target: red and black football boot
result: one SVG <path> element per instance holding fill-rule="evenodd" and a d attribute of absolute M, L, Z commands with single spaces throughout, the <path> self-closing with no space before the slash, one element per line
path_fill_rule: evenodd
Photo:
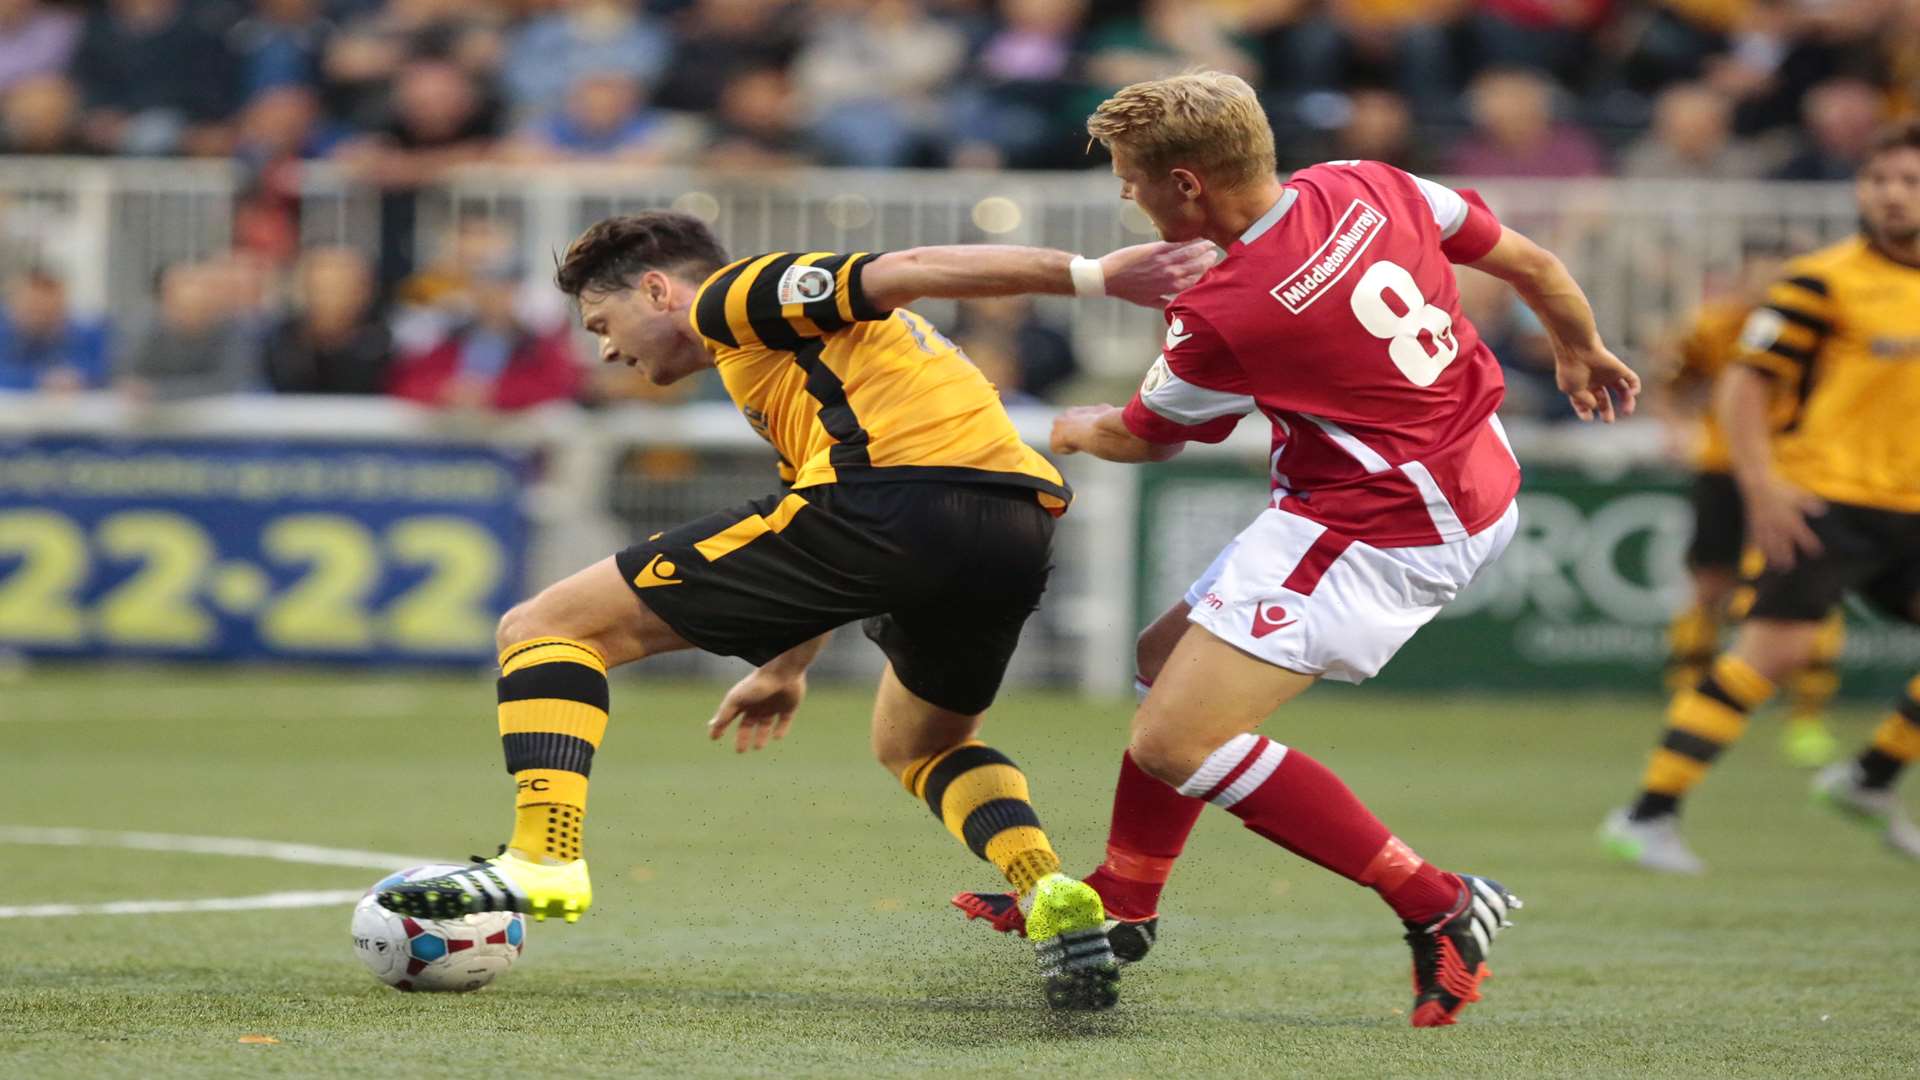
<path fill-rule="evenodd" d="M 1014 893 L 962 892 L 952 898 L 951 903 L 967 915 L 969 920 L 985 919 L 990 928 L 998 932 L 1025 937 L 1025 916 Z M 1108 917 L 1105 922 L 1105 930 L 1115 958 L 1125 965 L 1143 960 L 1156 941 L 1158 914 L 1144 919 L 1130 920 Z"/>
<path fill-rule="evenodd" d="M 1479 984 L 1493 974 L 1485 962 L 1492 940 L 1500 930 L 1511 925 L 1510 912 L 1523 906 L 1521 901 L 1492 880 L 1459 873 L 1464 890 L 1456 908 L 1437 922 L 1426 924 L 1405 921 L 1406 939 L 1412 950 L 1412 978 L 1415 994 L 1411 1023 L 1416 1027 L 1450 1026 L 1465 1006 L 1480 999 Z"/>

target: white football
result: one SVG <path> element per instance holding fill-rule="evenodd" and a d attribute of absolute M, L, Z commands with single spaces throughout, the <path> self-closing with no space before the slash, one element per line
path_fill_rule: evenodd
<path fill-rule="evenodd" d="M 354 950 L 362 962 L 378 980 L 401 991 L 470 991 L 480 989 L 508 970 L 524 948 L 526 924 L 523 914 L 508 912 L 480 913 L 447 920 L 414 919 L 380 907 L 376 893 L 396 883 L 440 876 L 462 868 L 454 865 L 429 865 L 400 870 L 377 881 L 354 908 L 351 926 Z"/>

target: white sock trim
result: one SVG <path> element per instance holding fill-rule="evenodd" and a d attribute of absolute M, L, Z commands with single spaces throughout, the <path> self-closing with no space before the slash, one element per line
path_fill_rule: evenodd
<path fill-rule="evenodd" d="M 1263 739 L 1251 733 L 1245 733 L 1234 737 L 1210 754 L 1197 771 L 1177 789 L 1180 794 L 1190 797 L 1201 797 L 1209 792 L 1250 754 L 1256 752 Z"/>
<path fill-rule="evenodd" d="M 1213 804 L 1227 810 L 1252 793 L 1268 780 L 1284 759 L 1288 747 L 1266 739 L 1259 757 L 1231 785 L 1212 800 Z"/>
<path fill-rule="evenodd" d="M 1139 676 L 1136 676 L 1133 685 L 1137 700 L 1143 702 L 1151 691 L 1152 684 Z"/>
<path fill-rule="evenodd" d="M 1204 797 L 1251 756 L 1251 761 L 1229 785 L 1211 798 L 1212 804 L 1228 810 L 1263 785 L 1280 766 L 1288 750 L 1286 746 L 1249 732 L 1235 737 L 1211 754 L 1197 771 L 1177 789 L 1181 794 L 1190 797 Z"/>

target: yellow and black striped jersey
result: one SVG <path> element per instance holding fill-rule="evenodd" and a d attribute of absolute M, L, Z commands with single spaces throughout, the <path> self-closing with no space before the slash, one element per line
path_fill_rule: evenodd
<path fill-rule="evenodd" d="M 1717 418 L 1712 401 L 1711 387 L 1741 350 L 1742 331 L 1755 305 L 1739 296 L 1709 301 L 1694 313 L 1677 345 L 1678 366 L 1671 376 L 1672 383 L 1688 383 L 1706 388 L 1700 419 L 1699 437 L 1693 448 L 1695 469 L 1700 472 L 1723 473 L 1731 471 L 1731 455 L 1725 431 Z M 1775 430 L 1791 422 L 1796 403 L 1791 393 L 1776 395 L 1770 421 Z"/>
<path fill-rule="evenodd" d="M 1734 357 L 1751 305 L 1738 299 L 1722 299 L 1705 303 L 1692 317 L 1678 343 L 1678 364 L 1671 381 L 1710 387 Z M 1694 448 L 1694 467 L 1701 472 L 1727 472 L 1731 467 L 1727 438 L 1710 405 L 1702 411 L 1699 439 Z"/>
<path fill-rule="evenodd" d="M 906 309 L 886 311 L 875 308 L 861 288 L 861 270 L 873 254 L 779 253 L 741 259 L 715 272 L 701 287 L 691 308 L 692 323 L 713 354 L 726 391 L 751 424 L 780 454 L 782 478 L 796 489 L 840 483 L 927 479 L 1010 485 L 1033 489 L 1042 504 L 1059 514 L 1072 497 L 1058 470 L 1021 440 L 993 386 L 963 354 L 925 319 Z"/>
<path fill-rule="evenodd" d="M 1920 438 L 1915 435 L 1915 417 L 1920 416 L 1920 268 L 1890 260 L 1860 236 L 1793 260 L 1746 323 L 1737 362 L 1774 374 L 1792 395 L 1792 413 L 1773 444 L 1782 476 L 1831 501 L 1920 514 Z"/>

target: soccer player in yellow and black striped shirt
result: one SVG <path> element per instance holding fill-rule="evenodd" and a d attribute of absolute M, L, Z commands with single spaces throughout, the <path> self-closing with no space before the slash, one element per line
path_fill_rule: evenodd
<path fill-rule="evenodd" d="M 426 917 L 503 908 L 576 918 L 592 901 L 581 837 L 590 765 L 608 724 L 607 668 L 686 647 L 744 658 L 758 667 L 728 692 L 708 728 L 715 739 L 737 724 L 736 747 L 759 749 L 784 733 L 806 690 L 805 671 L 833 629 L 857 620 L 887 658 L 872 722 L 878 760 L 973 853 L 993 863 L 1025 901 L 1050 1005 L 1096 1009 L 1114 1003 L 1116 970 L 1096 892 L 1064 874 L 1030 801 L 1026 778 L 1007 756 L 975 739 L 1027 617 L 1036 609 L 1048 578 L 1053 524 L 1071 499 L 1059 471 L 1020 440 L 993 387 L 953 344 L 905 304 L 920 298 L 1101 292 L 1153 306 L 1198 278 L 1212 259 L 1208 245 L 1139 244 L 1096 261 L 1048 250 L 994 246 L 935 247 L 885 254 L 779 252 L 729 260 L 703 222 L 684 214 L 652 212 L 603 220 L 571 245 L 556 276 L 609 363 L 632 364 L 660 385 L 715 367 L 732 401 L 778 454 L 784 491 L 653 536 L 547 589 L 502 619 L 498 725 L 517 792 L 515 829 L 501 856 L 449 877 L 394 887 L 380 896 L 389 908 Z"/>
<path fill-rule="evenodd" d="M 1608 818 L 1601 835 L 1612 853 L 1651 869 L 1696 873 L 1704 868 L 1677 831 L 1678 804 L 1723 750 L 1743 733 L 1751 711 L 1772 696 L 1777 682 L 1811 657 L 1826 614 L 1849 592 L 1897 619 L 1920 624 L 1920 439 L 1913 434 L 1920 407 L 1920 122 L 1884 131 L 1864 164 L 1856 184 L 1863 225 L 1862 235 L 1791 261 L 1746 323 L 1739 351 L 1716 396 L 1735 475 L 1745 500 L 1751 541 L 1764 556 L 1753 582 L 1754 598 L 1734 644 L 1671 703 L 1668 729 L 1650 761 L 1637 800 Z M 1893 788 L 1904 767 L 1920 755 L 1920 678 L 1914 679 L 1859 758 L 1833 765 L 1816 776 L 1814 791 L 1826 804 L 1878 825 L 1895 851 L 1920 859 L 1920 836 Z M 1775 435 L 1765 420 L 1779 393 L 1791 400 L 1791 414 Z"/>
<path fill-rule="evenodd" d="M 1737 591 L 1745 535 L 1743 503 L 1733 476 L 1726 435 L 1706 403 L 1712 387 L 1737 354 L 1743 325 L 1779 272 L 1783 260 L 1768 250 L 1750 250 L 1736 288 L 1701 305 L 1671 347 L 1661 395 L 1670 421 L 1693 426 L 1695 437 L 1691 450 L 1694 478 L 1690 495 L 1695 526 L 1685 559 L 1695 589 L 1689 605 L 1674 616 L 1669 632 L 1668 684 L 1672 692 L 1696 685 L 1719 650 L 1725 619 L 1743 613 L 1747 594 Z M 1810 768 L 1831 762 L 1838 745 L 1824 722 L 1824 712 L 1839 687 L 1836 663 L 1845 640 L 1845 619 L 1838 609 L 1828 615 L 1811 661 L 1787 680 L 1788 715 L 1779 746 L 1791 762 Z M 1769 420 L 1777 426 L 1791 419 L 1777 410 L 1792 405 L 1792 394 L 1776 394 L 1776 412 Z"/>

